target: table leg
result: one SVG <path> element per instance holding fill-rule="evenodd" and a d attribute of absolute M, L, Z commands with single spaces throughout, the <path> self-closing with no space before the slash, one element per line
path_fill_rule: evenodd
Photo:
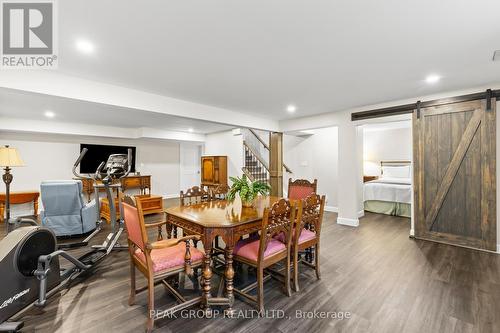
<path fill-rule="evenodd" d="M 210 312 L 209 299 L 211 296 L 211 280 L 212 276 L 211 263 L 211 248 L 212 246 L 211 241 L 205 241 L 203 245 L 204 245 L 205 254 L 203 266 L 202 277 L 202 306 L 206 312 Z"/>
<path fill-rule="evenodd" d="M 233 290 L 233 280 L 235 273 L 233 267 L 233 246 L 227 244 L 225 251 L 226 271 L 225 269 L 226 292 L 226 296 L 229 302 L 228 308 L 226 309 L 226 313 L 228 316 L 232 316 L 233 312 L 234 295 Z"/>

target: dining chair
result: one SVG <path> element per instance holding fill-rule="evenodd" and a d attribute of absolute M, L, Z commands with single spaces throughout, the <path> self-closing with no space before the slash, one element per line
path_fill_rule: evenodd
<path fill-rule="evenodd" d="M 290 283 L 290 265 L 291 261 L 290 257 L 291 245 L 292 231 L 295 218 L 295 206 L 285 199 L 281 199 L 268 208 L 264 209 L 260 235 L 253 235 L 246 239 L 238 241 L 233 252 L 235 261 L 255 268 L 257 272 L 257 281 L 254 283 L 240 290 L 234 289 L 235 293 L 252 302 L 257 307 L 259 311 L 264 311 L 264 269 L 265 269 L 281 261 L 285 261 L 284 284 L 285 292 L 287 296 L 291 296 Z M 284 236 L 284 243 L 274 238 L 281 232 Z M 248 292 L 256 288 L 257 286 L 257 297 L 252 296 Z"/>
<path fill-rule="evenodd" d="M 185 191 L 180 191 L 180 206 L 189 206 L 205 202 L 209 202 L 211 198 L 210 193 L 205 190 L 201 187 L 197 186 L 193 186 Z M 177 237 L 177 227 L 172 227 L 173 238 Z M 183 236 L 191 235 L 193 233 L 189 233 L 183 230 Z M 194 245 L 197 248 L 198 239 L 193 239 Z"/>
<path fill-rule="evenodd" d="M 300 262 L 314 269 L 316 274 L 317 279 L 321 279 L 320 272 L 320 235 L 325 203 L 325 195 L 321 196 L 316 194 L 312 194 L 302 201 L 302 205 L 299 206 L 296 222 L 294 229 L 294 234 L 292 238 L 293 278 L 295 291 L 299 291 L 298 274 L 299 264 Z M 314 247 L 314 264 L 306 259 L 299 258 L 299 252 Z"/>
<path fill-rule="evenodd" d="M 215 189 L 211 190 L 211 200 L 225 200 L 229 191 L 229 186 L 225 184 L 219 184 Z"/>
<path fill-rule="evenodd" d="M 317 189 L 317 178 L 312 183 L 307 180 L 303 179 L 297 179 L 293 181 L 289 177 L 288 188 L 288 199 L 297 199 L 301 200 L 305 198 L 312 193 L 316 193 Z"/>
<path fill-rule="evenodd" d="M 150 226 L 157 227 L 158 223 L 150 224 L 145 224 L 141 202 L 129 196 L 120 195 L 123 205 L 123 211 L 126 228 L 130 260 L 130 275 L 131 279 L 129 305 L 134 305 L 136 294 L 148 289 L 148 317 L 146 325 L 147 333 L 153 329 L 155 318 L 155 305 L 154 290 L 156 284 L 162 284 L 176 298 L 177 304 L 161 312 L 172 314 L 201 302 L 201 296 L 186 300 L 166 279 L 175 278 L 182 272 L 192 278 L 194 270 L 202 265 L 204 255 L 202 251 L 190 246 L 190 240 L 199 239 L 199 236 L 193 235 L 180 238 L 174 238 L 149 242 L 147 230 Z M 136 289 L 136 267 L 144 276 L 148 282 L 146 287 Z M 198 284 L 197 274 L 194 273 L 193 284 Z"/>
<path fill-rule="evenodd" d="M 180 202 L 181 206 L 187 206 L 204 202 L 210 201 L 210 196 L 209 192 L 206 191 L 198 186 L 194 186 L 186 190 L 186 192 L 182 191 L 180 191 Z"/>

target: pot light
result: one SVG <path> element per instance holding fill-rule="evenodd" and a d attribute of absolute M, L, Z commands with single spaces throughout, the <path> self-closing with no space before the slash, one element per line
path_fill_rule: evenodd
<path fill-rule="evenodd" d="M 288 111 L 286 112 L 293 113 L 297 110 L 297 107 L 294 105 L 288 105 L 286 109 Z"/>
<path fill-rule="evenodd" d="M 76 48 L 81 52 L 86 54 L 90 54 L 94 52 L 95 48 L 94 44 L 86 40 L 78 40 L 76 43 Z"/>
<path fill-rule="evenodd" d="M 51 111 L 45 111 L 44 114 L 45 117 L 49 118 L 53 118 L 55 117 L 55 113 Z"/>
<path fill-rule="evenodd" d="M 193 128 L 189 128 L 188 131 L 189 132 L 191 133 L 195 130 Z"/>
<path fill-rule="evenodd" d="M 438 82 L 441 78 L 439 75 L 431 74 L 432 75 L 428 75 L 425 80 L 426 82 L 426 83 L 430 84 L 434 84 Z"/>

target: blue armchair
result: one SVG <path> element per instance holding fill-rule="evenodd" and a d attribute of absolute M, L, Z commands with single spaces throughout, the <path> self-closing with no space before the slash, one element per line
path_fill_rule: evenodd
<path fill-rule="evenodd" d="M 97 212 L 95 199 L 86 204 L 83 197 L 82 190 L 82 182 L 78 180 L 74 180 L 64 181 L 45 181 L 41 183 L 41 198 L 43 206 L 43 210 L 40 214 L 42 225 L 52 230 L 58 236 L 65 236 L 80 235 L 91 231 L 95 229 L 97 224 Z"/>

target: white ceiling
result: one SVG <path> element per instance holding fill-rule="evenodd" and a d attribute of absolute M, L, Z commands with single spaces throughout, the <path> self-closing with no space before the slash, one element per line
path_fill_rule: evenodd
<path fill-rule="evenodd" d="M 163 114 L 90 102 L 32 93 L 21 92 L 7 89 L 0 89 L 0 117 L 35 120 L 50 120 L 43 115 L 47 111 L 52 111 L 56 115 L 50 121 L 66 123 L 72 123 L 129 128 L 137 128 L 144 127 L 162 130 L 189 132 L 189 129 L 193 129 L 193 133 L 207 134 L 231 129 L 232 127 L 220 124 Z"/>
<path fill-rule="evenodd" d="M 492 62 L 493 51 L 500 48 L 500 19 L 500 1 L 496 0 L 427 0 L 413 1 L 387 0 L 372 1 L 332 0 L 261 0 L 245 1 L 223 0 L 134 1 L 98 0 L 59 1 L 59 70 L 63 73 L 266 117 L 284 119 L 333 111 L 382 102 L 484 85 L 500 81 L 500 62 Z M 96 45 L 95 55 L 84 55 L 75 50 L 75 41 L 80 38 L 88 39 Z M 427 85 L 423 80 L 430 72 L 442 75 L 443 79 L 436 85 Z M 295 115 L 288 115 L 284 109 L 291 102 L 299 107 Z"/>

